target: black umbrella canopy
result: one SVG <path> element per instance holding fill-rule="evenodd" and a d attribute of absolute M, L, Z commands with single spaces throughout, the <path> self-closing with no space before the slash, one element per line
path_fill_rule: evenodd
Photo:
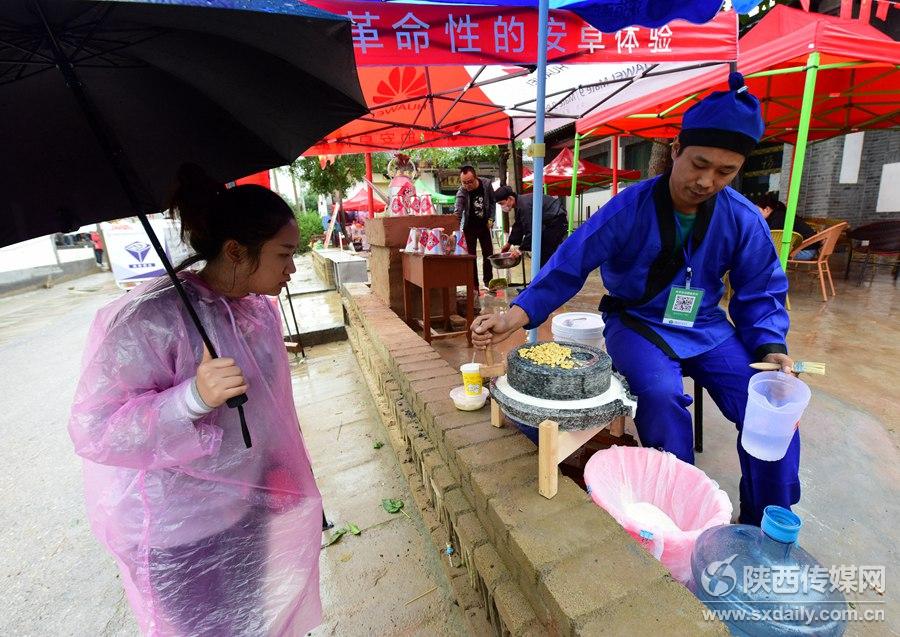
<path fill-rule="evenodd" d="M 290 162 L 324 135 L 367 111 L 356 73 L 349 21 L 294 1 L 193 2 L 166 3 L 69 0 L 1 0 L 0 5 L 0 137 L 4 161 L 0 171 L 0 246 L 90 223 L 164 209 L 177 166 L 188 160 L 202 165 L 211 175 L 226 181 Z"/>

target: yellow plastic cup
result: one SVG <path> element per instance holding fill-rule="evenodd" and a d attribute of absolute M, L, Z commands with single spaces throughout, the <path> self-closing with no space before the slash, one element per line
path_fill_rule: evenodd
<path fill-rule="evenodd" d="M 462 365 L 460 369 L 462 376 L 465 394 L 469 396 L 481 396 L 482 391 L 483 381 L 480 371 L 480 363 L 468 363 Z"/>

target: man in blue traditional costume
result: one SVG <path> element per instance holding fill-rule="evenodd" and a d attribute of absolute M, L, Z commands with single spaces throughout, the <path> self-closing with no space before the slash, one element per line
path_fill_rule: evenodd
<path fill-rule="evenodd" d="M 624 375 L 638 400 L 635 422 L 643 446 L 663 449 L 692 464 L 694 460 L 690 397 L 684 393 L 682 377 L 687 375 L 706 388 L 727 419 L 738 425 L 737 449 L 742 472 L 740 522 L 759 525 L 765 505 L 789 506 L 799 501 L 799 435 L 796 431 L 784 459 L 768 462 L 751 457 L 739 444 L 753 361 L 775 362 L 786 372 L 793 366 L 785 344 L 790 320 L 784 306 L 787 282 L 766 224 L 755 205 L 729 186 L 764 132 L 758 99 L 749 93 L 740 74 L 731 73 L 728 91 L 715 92 L 685 112 L 680 134 L 672 146 L 672 171 L 628 188 L 607 203 L 564 242 L 526 290 L 516 298 L 508 313 L 480 316 L 473 325 L 475 346 L 484 347 L 502 340 L 519 328 L 533 329 L 580 290 L 589 274 L 599 268 L 608 294 L 601 300 L 607 348 L 616 370 Z M 734 293 L 728 308 L 733 325 L 719 305 L 724 289 L 722 277 L 728 271 Z"/>

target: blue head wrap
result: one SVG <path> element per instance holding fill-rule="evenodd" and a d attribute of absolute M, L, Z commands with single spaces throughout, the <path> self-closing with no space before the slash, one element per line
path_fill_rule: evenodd
<path fill-rule="evenodd" d="M 753 150 L 763 134 L 765 127 L 762 117 L 759 100 L 749 92 L 740 73 L 734 72 L 729 75 L 729 91 L 715 91 L 686 111 L 683 117 L 679 141 L 682 147 L 693 145 L 720 148 L 736 152 L 746 157 Z"/>

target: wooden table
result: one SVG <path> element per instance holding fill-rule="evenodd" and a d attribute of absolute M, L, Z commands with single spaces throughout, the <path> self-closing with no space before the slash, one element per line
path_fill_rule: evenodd
<path fill-rule="evenodd" d="M 423 332 L 423 337 L 429 344 L 434 339 L 452 337 L 465 334 L 470 346 L 471 342 L 470 328 L 474 318 L 474 299 L 475 255 L 429 255 L 413 254 L 402 252 L 402 267 L 404 283 L 404 314 L 407 324 L 414 327 L 414 320 L 412 316 L 412 287 L 420 287 L 422 298 L 423 316 L 420 322 Z M 465 331 L 451 331 L 450 316 L 451 312 L 450 291 L 453 291 L 454 306 L 457 286 L 466 286 L 467 295 Z M 443 318 L 447 333 L 437 333 L 432 330 L 429 301 L 431 289 L 441 289 L 443 296 Z"/>

